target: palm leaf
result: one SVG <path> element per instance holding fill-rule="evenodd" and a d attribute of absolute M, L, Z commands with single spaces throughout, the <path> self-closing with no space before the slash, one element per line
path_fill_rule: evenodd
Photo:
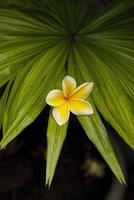
<path fill-rule="evenodd" d="M 68 123 L 62 126 L 58 126 L 53 117 L 51 112 L 50 112 L 48 125 L 47 134 L 47 159 L 46 176 L 46 185 L 47 183 L 50 187 L 53 178 L 56 167 L 58 160 L 63 144 L 64 141 L 66 136 L 67 131 Z"/>
<path fill-rule="evenodd" d="M 1 98 L 0 99 L 0 130 L 3 122 L 4 113 L 6 108 L 6 105 L 10 91 L 12 82 L 11 80 L 6 87 L 6 88 Z"/>
<path fill-rule="evenodd" d="M 95 5 L 95 1 L 56 0 L 42 0 L 38 1 L 34 0 L 25 1 L 9 0 L 6 1 L 0 0 L 0 41 L 1 45 L 0 52 L 0 87 L 7 83 L 5 91 L 0 101 L 0 126 L 2 122 L 3 136 L 1 143 L 2 148 L 15 138 L 24 129 L 33 122 L 46 105 L 45 98 L 48 92 L 54 87 L 61 82 L 63 73 L 73 74 L 78 82 L 87 81 L 91 80 L 95 82 L 95 87 L 91 99 L 95 113 L 92 117 L 79 117 L 79 120 L 89 138 L 101 153 L 104 158 L 120 181 L 124 183 L 124 178 L 115 154 L 108 137 L 104 126 L 97 111 L 98 109 L 101 114 L 115 129 L 122 138 L 134 149 L 134 113 L 133 115 L 134 83 L 134 37 L 133 33 L 134 29 L 134 16 L 133 14 L 134 2 L 130 0 L 120 1 L 115 1 L 112 5 L 102 12 L 97 12 Z M 62 127 L 58 127 L 55 123 L 50 113 L 48 129 L 47 133 L 48 139 L 48 156 L 46 178 L 49 185 L 51 183 L 64 139 L 66 134 L 67 126 Z M 69 58 L 73 51 L 72 59 Z M 12 87 L 9 86 L 12 81 Z"/>
<path fill-rule="evenodd" d="M 2 148 L 6 145 L 15 137 L 38 116 L 46 104 L 45 101 L 45 97 L 50 89 L 52 88 L 54 81 L 50 81 L 53 76 L 55 77 L 55 81 L 57 80 L 60 73 L 62 72 L 66 58 L 66 46 L 64 42 L 63 43 L 63 44 L 58 45 L 49 50 L 42 58 L 38 59 L 36 60 L 38 61 L 31 62 L 24 69 L 22 73 L 18 75 L 12 87 L 12 90 L 9 97 L 4 115 L 3 126 L 3 132 L 4 136 L 1 142 L 1 148 Z M 59 68 L 54 68 L 54 66 L 57 66 L 58 64 Z M 32 67 L 31 68 L 31 63 L 32 63 Z"/>
<path fill-rule="evenodd" d="M 96 84 L 96 87 L 93 93 L 93 100 L 99 110 L 102 114 L 105 119 L 112 124 L 112 125 L 121 136 L 133 149 L 134 145 L 134 142 L 133 144 L 134 138 L 134 129 L 133 125 L 134 117 L 132 111 L 132 101 L 126 94 L 121 86 L 121 85 L 114 73 L 113 73 L 107 65 L 97 54 L 97 52 L 94 52 L 87 48 L 83 45 L 79 44 L 80 46 L 79 51 L 75 51 L 75 55 L 77 60 L 77 64 L 81 73 L 86 82 L 89 76 Z M 126 134 L 127 131 L 130 134 Z"/>
<path fill-rule="evenodd" d="M 121 169 L 117 159 L 113 148 L 104 125 L 93 102 L 92 94 L 91 96 L 88 100 L 93 106 L 94 114 L 91 116 L 79 116 L 78 119 L 80 123 L 88 137 L 96 147 L 101 154 L 112 170 L 114 174 L 118 177 L 119 181 L 125 183 L 125 180 Z M 79 84 L 83 83 L 83 81 L 85 81 L 85 78 L 83 79 L 80 74 L 78 70 L 77 71 L 74 69 L 80 65 L 76 62 L 79 62 L 76 58 L 74 53 L 73 52 L 70 54 L 68 66 L 69 74 L 72 74 L 73 77 L 77 77 L 78 81 L 79 79 Z M 91 81 L 90 76 L 86 81 Z"/>

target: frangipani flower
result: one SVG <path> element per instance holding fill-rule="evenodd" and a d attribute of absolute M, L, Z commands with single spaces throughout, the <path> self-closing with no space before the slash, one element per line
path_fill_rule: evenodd
<path fill-rule="evenodd" d="M 71 112 L 76 115 L 89 115 L 93 114 L 93 109 L 91 104 L 84 100 L 90 95 L 90 94 L 93 88 L 93 82 L 87 82 L 83 84 L 76 88 L 76 82 L 74 78 L 70 76 L 65 76 L 65 77 L 62 82 L 62 90 L 58 89 L 55 89 L 49 92 L 46 98 L 46 100 L 47 104 L 53 107 L 54 107 L 52 113 L 54 118 L 58 125 L 62 125 L 68 121 L 70 113 Z"/>

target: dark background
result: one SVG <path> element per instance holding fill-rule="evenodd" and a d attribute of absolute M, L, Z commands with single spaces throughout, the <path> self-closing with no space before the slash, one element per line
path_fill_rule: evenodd
<path fill-rule="evenodd" d="M 0 154 L 0 200 L 69 200 L 104 200 L 110 188 L 113 179 L 113 175 L 111 171 L 105 163 L 95 148 L 86 136 L 79 124 L 73 116 L 71 117 L 67 137 L 63 147 L 61 155 L 51 187 L 45 187 L 45 173 L 46 145 L 46 132 L 48 113 L 48 107 L 40 115 L 33 124 L 28 127 L 25 131 L 4 150 Z M 125 191 L 124 200 L 133 200 L 134 194 L 133 185 L 134 187 L 134 173 L 133 169 L 134 165 L 134 153 L 130 150 L 128 146 L 124 144 L 111 127 L 104 122 L 111 135 L 113 135 L 117 142 L 124 160 L 125 162 L 125 167 L 127 171 L 127 182 L 128 186 L 124 187 Z M 105 164 L 104 176 L 100 178 L 95 175 L 89 174 L 85 176 L 87 169 L 88 168 L 82 169 L 83 164 L 90 158 L 98 160 L 100 162 Z"/>

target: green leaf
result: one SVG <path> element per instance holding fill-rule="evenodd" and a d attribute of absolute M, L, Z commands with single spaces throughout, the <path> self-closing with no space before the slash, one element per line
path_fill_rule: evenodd
<path fill-rule="evenodd" d="M 9 97 L 4 115 L 3 126 L 3 138 L 1 142 L 1 149 L 5 146 L 14 138 L 26 127 L 34 121 L 34 120 L 39 114 L 46 105 L 45 98 L 48 92 L 49 92 L 61 73 L 64 69 L 67 53 L 67 47 L 65 42 L 64 42 L 52 48 L 44 55 L 40 58 L 29 63 L 25 68 L 16 78 L 14 83 Z"/>
<path fill-rule="evenodd" d="M 56 167 L 59 157 L 61 150 L 66 136 L 68 124 L 67 122 L 65 125 L 59 126 L 55 121 L 52 115 L 52 110 L 50 110 L 49 120 L 48 124 L 47 135 L 47 158 L 46 175 L 46 185 L 47 183 L 50 187 L 53 178 Z"/>
<path fill-rule="evenodd" d="M 78 119 L 80 122 L 88 137 L 96 147 L 111 169 L 115 175 L 121 183 L 125 183 L 125 179 L 121 168 L 119 163 L 116 157 L 116 155 L 114 151 L 110 141 L 107 134 L 106 130 L 99 116 L 94 107 L 94 112 L 93 116 L 89 117 L 81 116 L 83 117 L 78 117 Z M 92 102 L 91 99 L 90 102 Z"/>
<path fill-rule="evenodd" d="M 122 85 L 122 86 L 125 90 L 130 96 L 134 101 L 134 86 L 133 88 L 134 82 L 134 78 L 133 80 L 134 74 L 134 67 L 133 69 L 134 63 L 134 59 L 131 55 L 131 52 L 134 54 L 134 49 L 128 49 L 129 50 L 128 53 L 126 49 L 126 51 L 122 48 L 120 46 L 120 49 L 116 50 L 116 48 L 112 48 L 112 50 L 111 51 L 109 46 L 109 48 L 105 48 L 105 46 L 103 43 L 103 51 L 101 48 L 99 52 L 97 49 L 98 54 L 101 55 L 103 60 L 105 60 L 105 61 L 109 67 L 110 68 L 114 71 L 120 81 Z M 133 52 L 132 51 L 133 50 Z"/>
<path fill-rule="evenodd" d="M 18 49 L 16 46 L 16 49 L 14 44 L 8 44 L 8 50 L 7 48 L 5 52 L 3 50 L 3 53 L 1 48 L 0 55 L 1 59 L 0 60 L 0 86 L 1 86 L 10 79 L 15 76 L 22 67 L 24 68 L 24 67 L 29 60 L 35 55 L 42 51 L 45 48 L 40 48 L 39 44 L 33 45 L 35 44 L 27 45 L 22 47 L 20 43 Z M 14 49 L 12 48 L 11 50 L 11 46 L 9 45 L 14 45 Z"/>
<path fill-rule="evenodd" d="M 88 100 L 91 104 L 93 107 L 94 113 L 90 116 L 79 116 L 77 117 L 80 123 L 88 137 L 92 142 L 101 154 L 115 175 L 121 183 L 125 183 L 125 179 L 122 172 L 121 168 L 115 153 L 109 138 L 107 134 L 107 132 L 101 119 L 99 115 L 93 102 L 92 97 L 89 97 Z M 80 76 L 79 70 L 75 70 L 76 67 L 78 67 L 77 63 L 73 55 L 74 54 L 70 54 L 70 57 L 68 65 L 69 65 L 69 73 L 73 75 L 76 79 L 79 84 L 83 83 L 85 80 L 86 79 L 82 79 L 81 74 Z M 90 76 L 88 80 L 87 78 L 86 81 L 90 81 Z"/>
<path fill-rule="evenodd" d="M 120 39 L 117 36 L 116 32 L 108 31 L 102 38 L 102 34 L 100 33 L 96 38 L 96 34 L 89 37 L 82 41 L 87 47 L 87 43 L 90 49 L 100 56 L 104 63 L 105 61 L 107 65 L 117 76 L 126 92 L 129 94 L 132 99 L 134 99 L 134 86 L 133 88 L 134 82 L 134 78 L 133 80 L 134 74 L 134 66 L 133 68 L 134 62 L 134 57 L 133 59 L 134 51 L 134 44 L 128 36 L 129 40 L 124 38 L 126 37 L 125 34 L 123 38 L 124 31 Z M 113 39 L 112 37 L 108 34 L 112 32 Z"/>
<path fill-rule="evenodd" d="M 0 51 L 0 87 L 4 85 L 9 80 L 13 81 L 9 94 L 8 84 L 4 94 L 0 102 L 1 115 L 0 123 L 2 123 L 3 133 L 3 138 L 1 142 L 1 147 L 5 146 L 23 130 L 32 123 L 46 105 L 45 98 L 48 92 L 62 80 L 62 75 L 68 72 L 71 74 L 71 68 L 68 64 L 68 57 L 72 46 L 74 53 L 74 76 L 81 81 L 95 81 L 95 87 L 92 96 L 92 101 L 103 116 L 115 129 L 126 142 L 134 149 L 134 109 L 133 105 L 134 93 L 134 67 L 134 34 L 133 36 L 134 28 L 133 24 L 134 20 L 133 10 L 134 6 L 134 1 L 129 0 L 119 1 L 114 1 L 108 9 L 100 13 L 95 11 L 94 7 L 95 1 L 81 0 L 62 1 L 60 0 L 23 0 L 0 0 L 0 42 L 1 46 Z M 79 120 L 88 136 L 99 150 L 120 181 L 124 181 L 122 173 L 99 115 L 94 106 L 95 112 L 94 116 L 88 117 L 80 117 Z M 58 138 L 58 132 L 64 133 L 59 136 L 60 139 L 56 143 L 55 138 L 49 138 L 50 142 L 48 146 L 50 153 L 50 158 L 48 152 L 47 182 L 50 186 L 66 132 L 66 128 L 61 127 L 57 127 L 50 113 L 50 119 L 48 129 L 48 134 L 54 134 Z M 107 156 L 111 154 L 111 159 Z M 51 130 L 51 124 L 54 124 Z"/>
<path fill-rule="evenodd" d="M 93 18 L 81 29 L 79 33 L 81 35 L 83 35 L 91 33 L 95 31 L 103 30 L 108 27 L 111 26 L 119 25 L 123 20 L 127 18 L 125 14 L 133 13 L 134 2 L 130 0 L 124 0 L 122 1 L 114 1 L 114 3 L 107 9 L 102 12 L 102 14 L 99 13 L 98 15 Z"/>
<path fill-rule="evenodd" d="M 85 45 L 80 44 L 76 47 L 80 50 L 75 50 L 76 61 L 82 77 L 83 77 L 83 80 L 87 81 L 88 79 L 92 79 L 95 83 L 95 87 L 92 97 L 93 95 L 93 100 L 98 109 L 103 116 L 115 129 L 126 142 L 128 144 L 133 148 L 134 148 L 134 123 L 133 106 L 132 108 L 133 103 L 132 99 L 130 99 L 123 89 L 118 78 L 109 67 L 106 62 L 102 60 L 98 54 L 95 48 L 91 51 L 89 48 L 85 47 Z"/>
<path fill-rule="evenodd" d="M 36 36 L 40 37 L 46 35 L 55 35 L 59 34 L 60 35 L 64 33 L 65 35 L 65 30 L 57 23 L 56 22 L 57 28 L 55 25 L 55 21 L 50 19 L 48 15 L 43 15 L 46 13 L 41 12 L 41 16 L 40 13 L 41 10 L 37 10 L 32 16 L 31 12 L 24 13 L 26 12 L 20 12 L 16 10 L 10 9 L 6 9 L 2 8 L 4 9 L 0 9 L 0 28 L 1 26 L 0 32 L 6 35 L 10 35 L 27 36 Z"/>
<path fill-rule="evenodd" d="M 0 129 L 1 127 L 3 122 L 3 118 L 6 107 L 6 105 L 8 98 L 11 86 L 12 82 L 11 80 L 7 85 L 3 94 L 1 98 L 0 99 Z"/>
<path fill-rule="evenodd" d="M 48 125 L 47 132 L 47 157 L 46 174 L 46 184 L 48 184 L 49 188 L 52 182 L 53 178 L 56 168 L 57 164 L 61 151 L 66 135 L 67 132 L 68 122 L 60 127 L 55 121 L 52 115 L 52 110 L 51 108 L 49 115 Z M 61 88 L 62 81 L 65 76 L 66 72 L 64 71 L 61 72 L 63 73 L 60 73 L 58 78 L 56 82 L 55 83 L 54 88 Z"/>
<path fill-rule="evenodd" d="M 0 7 L 8 7 L 13 6 L 11 7 L 16 6 L 21 6 L 22 9 L 22 7 L 25 8 L 31 8 L 34 7 L 32 8 L 36 7 L 34 5 L 34 1 L 32 0 L 27 0 L 29 1 L 25 0 L 21 1 L 22 0 L 0 0 Z"/>
<path fill-rule="evenodd" d="M 46 15 L 46 22 L 44 19 L 43 21 L 44 17 L 42 13 L 42 20 L 38 20 L 34 15 L 34 17 L 12 9 L 0 9 L 0 39 L 1 43 L 0 56 L 0 86 L 4 85 L 8 80 L 13 79 L 15 75 L 19 72 L 22 67 L 23 69 L 27 62 L 29 62 L 32 58 L 41 53 L 44 51 L 46 51 L 51 47 L 59 43 L 63 38 L 62 33 L 64 32 L 65 34 L 65 31 L 60 29 L 60 28 L 53 26 L 53 20 L 51 23 L 51 21 Z M 58 34 L 59 34 L 61 35 L 60 39 Z"/>

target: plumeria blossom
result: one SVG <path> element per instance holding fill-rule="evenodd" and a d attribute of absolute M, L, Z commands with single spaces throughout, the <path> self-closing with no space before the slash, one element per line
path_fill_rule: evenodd
<path fill-rule="evenodd" d="M 46 100 L 47 104 L 53 107 L 53 109 L 52 113 L 54 118 L 58 125 L 62 125 L 68 121 L 70 115 L 70 111 L 71 112 L 76 115 L 89 115 L 93 114 L 93 109 L 91 104 L 84 100 L 90 95 L 90 94 L 93 88 L 93 82 L 87 82 L 77 87 L 76 86 L 76 82 L 74 78 L 70 76 L 65 76 L 65 77 L 62 82 L 62 90 L 58 89 L 55 89 L 49 92 L 46 98 Z"/>

